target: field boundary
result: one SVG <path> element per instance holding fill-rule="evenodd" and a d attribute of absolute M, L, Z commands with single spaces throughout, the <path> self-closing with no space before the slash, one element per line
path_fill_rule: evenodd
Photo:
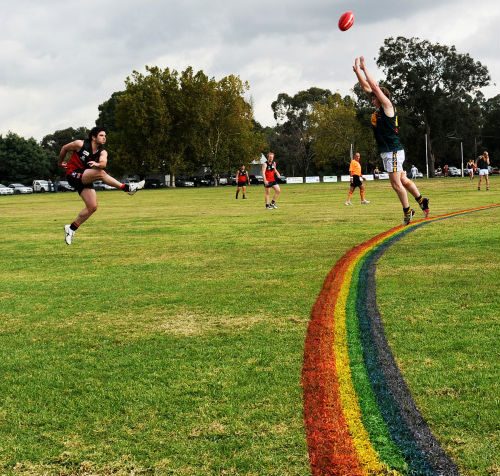
<path fill-rule="evenodd" d="M 377 235 L 351 249 L 339 259 L 327 276 L 312 310 L 305 342 L 302 381 L 304 400 L 304 419 L 312 476 L 351 476 L 415 474 L 429 476 L 454 476 L 459 474 L 455 464 L 442 449 L 420 413 L 401 374 L 385 337 L 382 321 L 376 303 L 375 271 L 377 261 L 390 246 L 411 232 L 423 226 L 440 220 L 499 207 L 500 203 L 463 210 L 416 221 L 407 226 L 398 226 Z"/>

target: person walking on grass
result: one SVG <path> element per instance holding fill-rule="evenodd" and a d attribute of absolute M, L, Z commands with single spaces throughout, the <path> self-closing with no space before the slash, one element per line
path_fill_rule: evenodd
<path fill-rule="evenodd" d="M 478 190 L 480 190 L 483 177 L 484 177 L 486 185 L 486 190 L 489 191 L 489 169 L 490 161 L 488 152 L 484 151 L 482 155 L 477 158 L 476 166 L 479 170 L 479 177 Z"/>
<path fill-rule="evenodd" d="M 422 197 L 415 183 L 408 179 L 403 168 L 405 157 L 404 149 L 399 137 L 399 125 L 396 110 L 391 101 L 391 94 L 387 88 L 379 86 L 368 70 L 363 57 L 355 58 L 353 70 L 356 75 L 360 85 L 365 92 L 370 95 L 371 101 L 376 110 L 372 115 L 371 121 L 379 153 L 382 159 L 385 171 L 389 174 L 390 182 L 403 208 L 403 224 L 408 225 L 416 212 L 410 207 L 408 199 L 408 192 L 413 196 L 427 218 L 429 212 L 429 199 Z"/>
<path fill-rule="evenodd" d="M 267 155 L 267 161 L 262 164 L 262 175 L 264 180 L 266 209 L 277 209 L 278 207 L 276 202 L 281 192 L 280 187 L 277 181 L 281 176 L 276 167 L 276 164 L 274 160 L 274 153 L 270 151 Z M 270 191 L 271 187 L 274 191 L 274 196 L 270 202 Z"/>
<path fill-rule="evenodd" d="M 348 193 L 347 199 L 344 205 L 348 206 L 352 205 L 351 199 L 353 194 L 356 187 L 359 187 L 360 196 L 361 200 L 361 204 L 368 204 L 371 202 L 365 199 L 365 188 L 361 169 L 360 158 L 360 153 L 356 152 L 350 164 L 349 170 L 350 176 L 350 187 Z"/>
<path fill-rule="evenodd" d="M 236 185 L 237 183 L 236 197 L 234 198 L 238 199 L 238 196 L 241 189 L 242 191 L 242 198 L 246 200 L 246 187 L 250 185 L 250 180 L 248 172 L 245 167 L 245 165 L 241 165 L 241 166 L 238 170 L 236 176 Z"/>
<path fill-rule="evenodd" d="M 472 158 L 467 163 L 466 167 L 467 169 L 467 173 L 471 182 L 474 178 L 475 164 Z"/>
<path fill-rule="evenodd" d="M 65 171 L 66 179 L 78 192 L 85 205 L 72 223 L 64 226 L 66 244 L 71 245 L 76 231 L 97 209 L 97 195 L 93 184 L 97 179 L 115 188 L 120 189 L 132 195 L 144 187 L 145 180 L 131 184 L 122 184 L 105 171 L 108 159 L 108 155 L 104 147 L 106 140 L 106 130 L 101 127 L 95 127 L 90 130 L 87 140 L 76 140 L 62 146 L 59 156 L 59 164 Z M 72 153 L 69 159 L 65 160 L 68 152 Z"/>

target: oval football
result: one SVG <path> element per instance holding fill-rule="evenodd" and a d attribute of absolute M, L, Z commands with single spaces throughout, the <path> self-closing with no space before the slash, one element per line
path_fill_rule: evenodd
<path fill-rule="evenodd" d="M 352 26 L 354 22 L 354 15 L 352 11 L 348 11 L 344 13 L 343 13 L 339 19 L 338 26 L 341 31 L 345 31 L 352 27 Z"/>

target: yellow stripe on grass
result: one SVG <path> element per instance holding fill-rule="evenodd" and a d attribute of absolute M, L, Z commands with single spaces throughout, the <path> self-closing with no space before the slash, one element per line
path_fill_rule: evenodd
<path fill-rule="evenodd" d="M 353 273 L 356 265 L 367 252 L 385 240 L 387 236 L 360 250 L 347 267 L 338 296 L 334 311 L 335 315 L 335 336 L 334 343 L 339 383 L 340 399 L 346 420 L 358 458 L 366 475 L 375 474 L 397 474 L 382 463 L 378 454 L 372 445 L 367 431 L 362 422 L 360 406 L 352 380 L 348 350 L 346 320 L 346 306 Z"/>

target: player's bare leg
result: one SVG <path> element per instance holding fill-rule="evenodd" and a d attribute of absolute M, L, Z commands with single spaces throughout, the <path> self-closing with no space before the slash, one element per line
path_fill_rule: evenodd
<path fill-rule="evenodd" d="M 401 179 L 402 184 L 405 188 L 415 199 L 419 205 L 423 212 L 426 218 L 429 214 L 429 199 L 422 197 L 416 185 L 412 180 L 408 179 L 405 172 L 402 172 Z"/>
<path fill-rule="evenodd" d="M 69 225 L 65 225 L 65 241 L 69 246 L 72 242 L 73 238 L 76 231 L 80 226 L 82 224 L 96 211 L 98 207 L 97 200 L 97 195 L 94 189 L 85 188 L 81 191 L 80 196 L 84 202 L 85 206 L 79 213 L 75 220 Z"/>

